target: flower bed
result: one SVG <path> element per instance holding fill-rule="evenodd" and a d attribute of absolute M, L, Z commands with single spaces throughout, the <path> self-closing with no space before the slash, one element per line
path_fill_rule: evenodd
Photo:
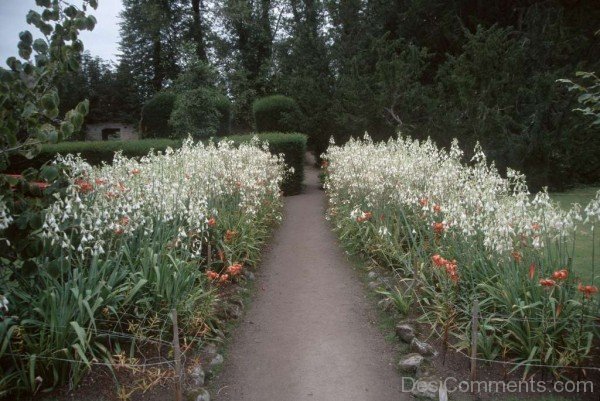
<path fill-rule="evenodd" d="M 578 223 L 584 220 L 597 224 L 600 214 L 600 194 L 583 210 L 575 205 L 570 211 L 564 211 L 551 201 L 547 193 L 529 194 L 522 174 L 509 170 L 506 179 L 502 178 L 478 148 L 469 165 L 461 163 L 463 155 L 455 141 L 450 151 L 439 149 L 429 141 L 421 142 L 403 138 L 385 143 L 375 144 L 367 138 L 362 141 L 351 141 L 343 146 L 331 146 L 325 156 L 326 188 L 329 198 L 328 216 L 332 219 L 341 240 L 351 251 L 368 256 L 381 265 L 394 269 L 406 285 L 397 295 L 411 300 L 418 307 L 421 321 L 430 323 L 435 334 L 447 344 L 463 352 L 471 348 L 471 326 L 473 305 L 476 300 L 479 308 L 478 356 L 485 359 L 506 361 L 529 372 L 533 367 L 547 366 L 556 374 L 565 374 L 563 367 L 584 367 L 598 337 L 598 290 L 593 282 L 582 282 L 572 267 L 574 234 Z"/>
<path fill-rule="evenodd" d="M 117 154 L 112 165 L 93 167 L 72 154 L 57 160 L 67 167 L 69 184 L 46 211 L 41 229 L 31 233 L 45 238 L 36 260 L 41 269 L 29 276 L 24 266 L 12 272 L 7 269 L 0 270 L 0 397 L 8 394 L 31 393 L 66 383 L 75 386 L 88 369 L 96 364 L 112 367 L 126 365 L 139 369 L 144 363 L 169 360 L 168 346 L 172 337 L 170 313 L 176 309 L 187 346 L 219 334 L 214 310 L 218 300 L 216 288 L 242 279 L 245 268 L 258 260 L 261 245 L 269 235 L 274 222 L 281 218 L 281 185 L 285 171 L 284 162 L 256 141 L 235 146 L 231 142 L 223 141 L 216 145 L 184 143 L 180 149 L 150 154 L 136 161 Z"/>

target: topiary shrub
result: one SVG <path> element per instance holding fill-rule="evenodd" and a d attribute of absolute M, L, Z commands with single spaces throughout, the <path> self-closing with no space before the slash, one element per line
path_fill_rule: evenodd
<path fill-rule="evenodd" d="M 221 95 L 212 88 L 199 88 L 183 92 L 177 97 L 169 122 L 174 137 L 186 137 L 190 135 L 195 138 L 204 138 L 212 136 L 218 132 L 221 123 L 220 118 L 221 115 L 217 107 L 217 100 Z"/>
<path fill-rule="evenodd" d="M 171 129 L 168 124 L 177 96 L 175 93 L 169 92 L 160 92 L 145 103 L 141 111 L 140 132 L 142 138 L 167 138 L 171 136 Z"/>
<path fill-rule="evenodd" d="M 258 99 L 253 104 L 253 113 L 257 131 L 260 132 L 272 132 L 274 131 L 283 132 L 299 131 L 302 120 L 302 113 L 296 101 L 292 98 L 281 95 L 274 95 Z"/>

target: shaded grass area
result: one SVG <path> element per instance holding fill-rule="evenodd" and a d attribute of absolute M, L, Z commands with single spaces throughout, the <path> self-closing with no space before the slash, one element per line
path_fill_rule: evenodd
<path fill-rule="evenodd" d="M 594 242 L 592 236 L 592 225 L 581 223 L 578 228 L 575 243 L 574 264 L 573 264 L 576 274 L 580 275 L 582 279 L 588 282 L 594 278 L 595 285 L 599 282 L 600 270 L 600 235 L 598 235 L 598 227 L 596 228 L 595 243 L 595 261 L 593 261 L 592 254 Z M 591 187 L 583 187 L 564 192 L 551 193 L 551 198 L 559 203 L 564 209 L 570 209 L 573 203 L 579 203 L 583 209 L 595 196 L 600 187 L 589 186 Z"/>

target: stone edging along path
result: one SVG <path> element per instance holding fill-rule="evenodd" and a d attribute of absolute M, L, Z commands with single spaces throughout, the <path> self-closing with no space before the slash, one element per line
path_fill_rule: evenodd
<path fill-rule="evenodd" d="M 348 262 L 324 216 L 325 201 L 323 192 L 319 189 L 318 170 L 307 164 L 304 193 L 286 199 L 283 223 L 276 232 L 259 270 L 258 291 L 239 327 L 234 331 L 228 354 L 222 369 L 212 386 L 211 398 L 220 401 L 284 401 L 307 400 L 340 401 L 399 401 L 411 399 L 410 393 L 401 393 L 401 377 L 396 370 L 396 353 L 376 325 L 377 310 L 366 297 L 366 291 L 358 276 L 349 267 Z"/>

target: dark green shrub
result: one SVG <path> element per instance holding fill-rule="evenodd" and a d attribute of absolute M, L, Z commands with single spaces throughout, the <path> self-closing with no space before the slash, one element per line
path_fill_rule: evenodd
<path fill-rule="evenodd" d="M 215 106 L 219 114 L 219 127 L 217 133 L 219 136 L 229 135 L 231 131 L 232 115 L 232 106 L 231 102 L 227 96 L 221 94 L 215 95 Z"/>
<path fill-rule="evenodd" d="M 122 141 L 96 141 L 66 142 L 50 145 L 44 145 L 36 158 L 29 160 L 21 156 L 12 156 L 10 170 L 15 173 L 19 173 L 29 167 L 39 168 L 45 163 L 52 160 L 58 154 L 79 154 L 92 165 L 98 165 L 103 162 L 112 163 L 115 152 L 121 150 L 126 157 L 139 157 L 147 155 L 151 149 L 162 151 L 169 147 L 176 148 L 181 146 L 181 141 L 177 140 L 161 139 L 142 139 L 144 140 Z"/>
<path fill-rule="evenodd" d="M 281 95 L 274 95 L 258 99 L 253 104 L 253 113 L 257 131 L 260 132 L 289 132 L 298 131 L 302 123 L 302 113 L 297 103 L 294 99 Z"/>
<path fill-rule="evenodd" d="M 286 177 L 282 185 L 282 189 L 285 195 L 291 195 L 298 194 L 301 190 L 304 177 L 304 161 L 307 143 L 307 136 L 299 133 L 287 133 L 271 132 L 257 134 L 259 140 L 268 142 L 270 152 L 274 154 L 283 154 L 285 162 L 289 167 L 293 167 L 294 172 Z M 255 135 L 253 134 L 247 134 L 243 135 L 233 135 L 224 139 L 232 140 L 236 143 L 241 143 L 250 141 Z"/>
<path fill-rule="evenodd" d="M 172 92 L 162 92 L 157 94 L 145 103 L 142 109 L 141 113 L 140 130 L 142 138 L 169 138 L 171 135 L 171 129 L 168 123 L 178 95 Z"/>
<path fill-rule="evenodd" d="M 190 135 L 195 138 L 206 138 L 217 134 L 221 122 L 220 113 L 217 107 L 221 96 L 218 92 L 211 88 L 199 88 L 180 93 L 175 102 L 169 121 L 174 137 L 184 138 Z"/>

